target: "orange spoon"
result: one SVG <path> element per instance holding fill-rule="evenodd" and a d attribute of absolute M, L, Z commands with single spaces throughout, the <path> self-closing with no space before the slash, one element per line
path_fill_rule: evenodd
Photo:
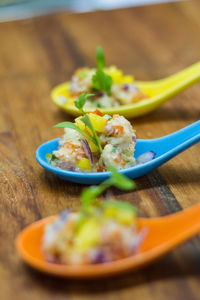
<path fill-rule="evenodd" d="M 107 276 L 130 270 L 138 269 L 163 255 L 176 246 L 200 232 L 200 204 L 196 204 L 190 208 L 168 216 L 151 219 L 143 218 L 138 218 L 138 228 L 146 227 L 148 231 L 147 235 L 141 247 L 140 253 L 117 261 L 102 264 L 75 266 L 65 265 L 50 263 L 45 260 L 41 247 L 42 239 L 45 225 L 53 221 L 56 217 L 49 217 L 36 222 L 24 229 L 18 236 L 16 240 L 16 246 L 19 253 L 23 260 L 31 266 L 43 272 L 57 276 L 63 277 L 80 278 L 94 278 Z"/>

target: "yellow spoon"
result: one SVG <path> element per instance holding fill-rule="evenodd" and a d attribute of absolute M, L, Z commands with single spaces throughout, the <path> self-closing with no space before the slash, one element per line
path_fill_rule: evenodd
<path fill-rule="evenodd" d="M 196 82 L 200 81 L 200 62 L 197 63 L 173 75 L 163 79 L 154 81 L 144 82 L 136 82 L 141 90 L 149 96 L 150 98 L 142 100 L 132 104 L 122 105 L 117 107 L 101 108 L 102 113 L 111 115 L 115 114 L 119 114 L 124 116 L 128 118 L 138 117 L 146 114 L 154 110 L 160 106 L 165 102 L 184 90 Z M 81 115 L 77 108 L 73 105 L 65 103 L 65 101 L 69 95 L 69 82 L 66 82 L 55 87 L 52 91 L 51 96 L 53 100 L 61 109 L 74 116 Z M 89 109 L 85 109 L 86 112 L 96 110 L 93 108 Z"/>

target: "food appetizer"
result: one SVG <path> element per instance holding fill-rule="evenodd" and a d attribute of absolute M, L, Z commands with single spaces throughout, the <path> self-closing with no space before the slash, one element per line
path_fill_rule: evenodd
<path fill-rule="evenodd" d="M 89 97 L 93 96 L 90 94 L 81 94 L 78 99 L 76 99 L 75 104 L 79 110 L 83 113 L 83 116 L 76 118 L 75 123 L 67 122 L 59 123 L 53 127 L 65 127 L 63 136 L 59 141 L 59 145 L 58 150 L 54 151 L 46 155 L 48 162 L 57 167 L 78 172 L 100 172 L 107 171 L 109 165 L 114 166 L 117 170 L 127 168 L 135 165 L 136 161 L 133 155 L 134 153 L 136 142 L 136 135 L 129 121 L 122 116 L 118 115 L 108 116 L 110 115 L 104 115 L 98 110 L 92 113 L 84 113 L 83 107 Z"/>
<path fill-rule="evenodd" d="M 91 93 L 95 94 L 95 97 L 88 97 L 86 103 L 86 108 L 103 108 L 123 105 L 126 104 L 130 104 L 144 99 L 149 97 L 145 93 L 141 91 L 135 81 L 133 76 L 129 75 L 124 75 L 122 71 L 115 66 L 105 67 L 105 59 L 103 51 L 101 47 L 97 47 L 96 55 L 97 67 L 95 68 L 87 68 L 87 67 L 76 70 L 71 80 L 67 85 L 67 89 L 63 98 L 62 98 L 67 105 L 74 105 L 75 99 L 82 93 Z"/>
<path fill-rule="evenodd" d="M 93 186 L 84 190 L 81 196 L 82 206 L 79 212 L 71 212 L 67 210 L 61 213 L 53 223 L 46 225 L 45 231 L 43 237 L 42 247 L 45 257 L 48 262 L 75 265 L 104 263 L 118 260 L 136 254 L 139 250 L 141 244 L 145 237 L 145 230 L 138 231 L 137 227 L 136 210 L 131 204 L 110 199 L 103 201 L 97 200 L 97 197 L 107 188 L 112 185 L 120 188 L 124 190 L 128 190 L 133 189 L 134 183 L 122 175 L 112 168 L 112 174 L 110 178 L 99 186 Z"/>

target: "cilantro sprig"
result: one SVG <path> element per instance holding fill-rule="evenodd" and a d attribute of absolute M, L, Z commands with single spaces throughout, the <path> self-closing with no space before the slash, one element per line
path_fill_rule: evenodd
<path fill-rule="evenodd" d="M 86 189 L 84 189 L 81 195 L 81 200 L 83 208 L 87 208 L 87 207 L 95 202 L 97 197 L 103 193 L 106 189 L 112 186 L 119 188 L 123 190 L 131 190 L 135 188 L 135 184 L 134 182 L 123 175 L 117 172 L 117 170 L 113 167 L 109 167 L 110 172 L 111 170 L 111 175 L 109 179 L 108 179 L 98 186 L 92 186 Z"/>
<path fill-rule="evenodd" d="M 101 144 L 99 138 L 96 133 L 95 129 L 94 129 L 89 117 L 86 113 L 80 120 L 90 129 L 93 135 L 92 140 L 93 138 L 93 141 L 98 148 L 100 152 L 101 154 L 103 150 L 102 149 Z"/>
<path fill-rule="evenodd" d="M 93 76 L 92 79 L 93 87 L 97 90 L 101 91 L 105 91 L 109 97 L 111 95 L 112 77 L 105 73 L 103 70 L 105 66 L 105 57 L 103 51 L 104 50 L 100 47 L 97 47 L 96 54 L 97 71 L 96 72 Z"/>
<path fill-rule="evenodd" d="M 75 101 L 75 105 L 83 115 L 80 119 L 90 131 L 92 134 L 92 136 L 91 136 L 84 131 L 75 124 L 71 122 L 62 122 L 57 124 L 52 127 L 54 128 L 61 127 L 65 128 L 69 128 L 73 129 L 77 131 L 81 134 L 88 140 L 94 143 L 98 148 L 100 152 L 101 153 L 102 153 L 102 149 L 100 141 L 98 136 L 92 124 L 88 115 L 83 109 L 83 108 L 88 97 L 92 97 L 94 95 L 92 94 L 88 94 L 82 93 Z"/>
<path fill-rule="evenodd" d="M 101 194 L 108 188 L 112 186 L 114 186 L 123 190 L 131 190 L 135 188 L 135 183 L 123 175 L 117 172 L 117 171 L 114 167 L 110 167 L 111 174 L 110 178 L 105 181 L 98 186 L 91 186 L 88 188 L 84 189 L 80 196 L 82 205 L 80 212 L 78 221 L 76 227 L 77 232 L 88 218 L 88 217 L 89 209 L 88 211 L 89 206 L 95 203 L 97 199 L 97 197 Z M 131 211 L 134 213 L 136 212 L 136 208 L 132 205 L 130 203 L 114 200 L 107 200 L 100 204 L 104 207 L 115 207 L 116 209 L 123 210 Z"/>
<path fill-rule="evenodd" d="M 87 99 L 88 98 L 94 96 L 94 94 L 90 94 L 82 93 L 78 98 L 77 97 L 75 101 L 75 105 L 83 115 L 85 113 L 83 109 L 84 106 Z"/>
<path fill-rule="evenodd" d="M 69 128 L 77 131 L 82 134 L 85 138 L 95 143 L 96 145 L 96 143 L 95 139 L 86 133 L 75 124 L 71 122 L 62 122 L 60 123 L 59 123 L 53 126 L 53 128 L 63 127 L 64 128 Z"/>

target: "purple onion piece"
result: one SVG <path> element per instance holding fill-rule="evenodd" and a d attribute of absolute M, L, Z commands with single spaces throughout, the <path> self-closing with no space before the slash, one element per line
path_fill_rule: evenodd
<path fill-rule="evenodd" d="M 134 136 L 132 136 L 132 141 L 135 142 L 136 142 L 136 137 Z"/>
<path fill-rule="evenodd" d="M 65 210 L 61 212 L 59 216 L 60 220 L 64 221 L 68 218 L 69 214 L 69 210 Z"/>
<path fill-rule="evenodd" d="M 81 139 L 82 144 L 87 157 L 88 157 L 90 164 L 93 165 L 94 163 L 93 155 L 91 151 L 90 147 L 87 140 L 85 139 Z"/>
<path fill-rule="evenodd" d="M 123 90 L 125 91 L 129 91 L 130 86 L 126 83 L 123 85 Z"/>
<path fill-rule="evenodd" d="M 53 227 L 52 227 L 54 231 L 58 231 L 59 230 L 63 227 L 67 220 L 69 215 L 69 211 L 68 210 L 64 210 L 64 211 L 60 213 L 59 217 L 53 225 Z"/>
<path fill-rule="evenodd" d="M 72 167 L 69 168 L 69 170 L 75 172 L 76 170 L 76 168 L 72 166 Z"/>
<path fill-rule="evenodd" d="M 148 162 L 154 159 L 156 155 L 157 154 L 153 151 L 148 151 L 150 152 L 146 152 L 140 155 L 137 159 L 137 164 L 143 164 Z"/>
<path fill-rule="evenodd" d="M 131 247 L 131 251 L 133 255 L 134 254 L 138 253 L 141 247 L 141 245 L 145 239 L 148 233 L 148 229 L 147 227 L 143 227 L 139 233 L 137 235 L 132 243 Z"/>
<path fill-rule="evenodd" d="M 102 91 L 97 91 L 96 94 L 97 97 L 101 97 L 105 96 L 105 93 Z"/>
<path fill-rule="evenodd" d="M 98 250 L 94 257 L 92 261 L 93 264 L 99 264 L 107 262 L 106 256 L 103 250 Z"/>

